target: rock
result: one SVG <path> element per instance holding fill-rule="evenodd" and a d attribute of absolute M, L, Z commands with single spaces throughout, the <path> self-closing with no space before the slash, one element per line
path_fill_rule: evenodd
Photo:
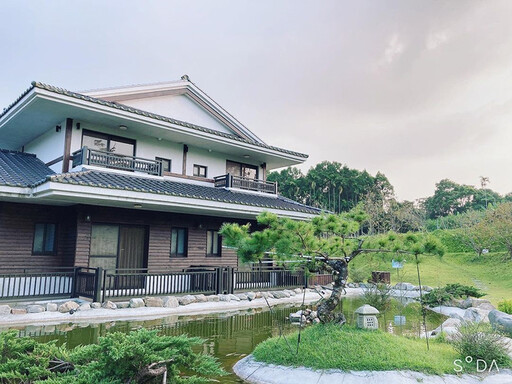
<path fill-rule="evenodd" d="M 90 304 L 92 309 L 97 309 L 101 308 L 101 303 L 97 302 L 93 302 Z"/>
<path fill-rule="evenodd" d="M 399 283 L 395 285 L 394 288 L 400 290 L 404 290 L 411 291 L 416 289 L 416 288 L 413 284 L 409 283 Z M 360 288 L 362 285 L 363 284 L 359 284 Z"/>
<path fill-rule="evenodd" d="M 290 297 L 288 293 L 287 295 L 286 292 L 282 291 L 275 291 L 271 294 L 277 299 L 281 299 Z"/>
<path fill-rule="evenodd" d="M 16 307 L 11 309 L 11 313 L 14 315 L 25 314 L 27 313 L 27 309 L 25 308 Z"/>
<path fill-rule="evenodd" d="M 180 305 L 188 305 L 192 303 L 196 302 L 196 300 L 194 296 L 190 295 L 186 295 L 178 298 L 178 301 Z"/>
<path fill-rule="evenodd" d="M 471 298 L 472 307 L 480 307 L 483 305 L 492 305 L 490 301 L 485 299 L 475 298 Z"/>
<path fill-rule="evenodd" d="M 220 300 L 219 296 L 217 295 L 211 295 L 207 296 L 207 301 L 210 302 L 219 302 Z"/>
<path fill-rule="evenodd" d="M 125 301 L 121 302 L 116 302 L 117 309 L 122 309 L 129 308 L 130 306 L 130 302 L 128 301 Z"/>
<path fill-rule="evenodd" d="M 56 312 L 58 309 L 58 305 L 55 303 L 46 303 L 46 311 L 49 312 Z"/>
<path fill-rule="evenodd" d="M 231 299 L 230 295 L 219 294 L 218 296 L 219 300 L 219 301 L 224 302 L 230 302 L 231 300 Z"/>
<path fill-rule="evenodd" d="M 290 313 L 289 315 L 289 318 L 290 322 L 294 323 L 298 323 L 301 321 L 302 315 L 302 311 L 300 310 L 294 313 Z"/>
<path fill-rule="evenodd" d="M 496 328 L 511 335 L 512 335 L 512 316 L 500 311 L 495 309 L 495 310 L 490 311 L 488 316 L 491 324 Z"/>
<path fill-rule="evenodd" d="M 490 311 L 497 309 L 490 303 L 482 303 L 475 307 L 485 310 Z"/>
<path fill-rule="evenodd" d="M 258 298 L 262 298 L 263 297 L 262 292 L 256 292 L 256 296 L 257 300 Z"/>
<path fill-rule="evenodd" d="M 317 312 L 318 311 L 311 311 L 311 313 L 309 315 L 310 318 L 314 320 L 315 319 L 318 317 Z"/>
<path fill-rule="evenodd" d="M 107 309 L 117 309 L 117 305 L 113 302 L 112 301 L 108 301 L 102 304 L 102 308 Z"/>
<path fill-rule="evenodd" d="M 453 340 L 454 336 L 458 333 L 458 328 L 462 323 L 463 322 L 459 319 L 455 318 L 449 318 L 443 322 L 442 325 L 437 328 L 430 333 L 431 338 L 432 337 L 436 337 L 438 336 L 443 332 L 448 340 Z"/>
<path fill-rule="evenodd" d="M 200 295 L 195 295 L 196 302 L 206 302 L 208 301 L 206 296 L 203 294 L 198 294 Z"/>
<path fill-rule="evenodd" d="M 84 303 L 79 306 L 78 311 L 84 311 L 91 310 L 91 305 L 88 303 Z"/>
<path fill-rule="evenodd" d="M 28 305 L 27 308 L 27 313 L 38 313 L 45 312 L 45 308 L 41 305 Z"/>
<path fill-rule="evenodd" d="M 483 309 L 471 307 L 466 310 L 463 317 L 464 320 L 478 323 L 483 322 L 489 322 L 489 320 L 488 316 L 490 311 L 487 311 Z"/>
<path fill-rule="evenodd" d="M 60 313 L 64 313 L 68 312 L 72 310 L 76 310 L 79 308 L 79 304 L 74 301 L 67 301 L 59 306 L 58 309 L 58 310 Z"/>
<path fill-rule="evenodd" d="M 301 294 L 302 293 L 302 289 L 300 288 L 295 288 L 294 291 L 296 294 Z"/>
<path fill-rule="evenodd" d="M 0 315 L 6 315 L 11 314 L 11 307 L 8 305 L 0 305 Z"/>
<path fill-rule="evenodd" d="M 261 292 L 263 298 L 269 299 L 270 298 L 274 298 L 273 294 L 270 292 L 264 291 L 266 292 Z"/>
<path fill-rule="evenodd" d="M 229 296 L 231 299 L 231 301 L 235 301 L 239 302 L 241 299 L 237 296 L 233 294 L 229 294 Z"/>
<path fill-rule="evenodd" d="M 167 296 L 162 298 L 163 302 L 163 307 L 168 308 L 176 308 L 179 306 L 179 302 L 177 298 L 173 296 Z"/>
<path fill-rule="evenodd" d="M 253 292 L 248 292 L 249 293 L 246 293 L 247 298 L 250 302 L 251 301 L 255 299 L 256 299 L 256 294 Z"/>
<path fill-rule="evenodd" d="M 451 299 L 449 303 L 448 304 L 449 306 L 456 307 L 462 309 L 466 309 L 471 307 L 472 305 L 471 299 L 467 298 L 469 299 Z"/>
<path fill-rule="evenodd" d="M 163 307 L 163 300 L 159 297 L 146 297 L 144 298 L 145 306 L 148 307 Z"/>
<path fill-rule="evenodd" d="M 422 287 L 422 291 L 427 292 L 429 292 L 433 290 L 433 288 L 429 286 L 423 285 Z"/>
<path fill-rule="evenodd" d="M 129 307 L 132 308 L 137 308 L 144 307 L 145 305 L 145 303 L 143 299 L 141 298 L 131 298 L 129 302 Z"/>
<path fill-rule="evenodd" d="M 320 319 L 318 318 L 319 317 L 315 318 L 311 321 L 314 321 L 312 322 L 316 324 L 320 323 Z"/>
<path fill-rule="evenodd" d="M 297 294 L 292 290 L 285 290 L 284 292 L 290 295 L 290 297 L 294 296 Z"/>
<path fill-rule="evenodd" d="M 244 293 L 240 293 L 235 295 L 237 297 L 241 300 L 248 300 L 248 298 L 246 294 Z"/>

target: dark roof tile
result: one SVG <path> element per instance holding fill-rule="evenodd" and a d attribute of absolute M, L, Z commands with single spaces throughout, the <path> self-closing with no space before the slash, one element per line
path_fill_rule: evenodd
<path fill-rule="evenodd" d="M 47 176 L 55 173 L 33 154 L 24 153 L 20 152 L 0 149 L 0 185 L 24 187 L 28 187 L 46 178 Z"/>

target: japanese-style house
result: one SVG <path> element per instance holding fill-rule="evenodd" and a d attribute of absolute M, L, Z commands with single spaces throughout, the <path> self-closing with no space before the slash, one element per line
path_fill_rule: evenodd
<path fill-rule="evenodd" d="M 224 221 L 249 222 L 264 210 L 295 219 L 307 219 L 318 214 L 319 210 L 282 197 L 276 184 L 266 180 L 267 172 L 273 169 L 300 164 L 308 155 L 266 144 L 200 89 L 185 75 L 179 81 L 146 85 L 112 88 L 78 93 L 36 82 L 0 114 L 0 262 L 2 267 L 19 268 L 82 267 L 109 269 L 143 269 L 149 272 L 182 271 L 193 267 L 238 266 L 235 251 L 223 247 L 218 231 Z"/>

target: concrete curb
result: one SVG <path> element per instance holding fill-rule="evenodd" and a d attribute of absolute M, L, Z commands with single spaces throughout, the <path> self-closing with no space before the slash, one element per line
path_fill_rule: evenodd
<path fill-rule="evenodd" d="M 512 370 L 502 370 L 498 373 L 493 373 L 483 376 L 465 374 L 460 376 L 452 375 L 445 375 L 439 376 L 410 371 L 352 371 L 346 372 L 338 370 L 315 370 L 303 367 L 288 367 L 256 362 L 251 354 L 236 363 L 233 368 L 234 373 L 243 380 L 252 384 L 295 384 L 299 382 L 303 384 L 330 384 L 334 383 L 351 384 L 416 384 L 420 383 L 431 384 L 512 384 Z"/>

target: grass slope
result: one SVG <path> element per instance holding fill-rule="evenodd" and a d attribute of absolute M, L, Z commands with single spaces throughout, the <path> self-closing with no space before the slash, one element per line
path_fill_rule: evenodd
<path fill-rule="evenodd" d="M 303 366 L 316 369 L 367 370 L 410 370 L 434 374 L 455 373 L 453 363 L 458 357 L 454 349 L 449 344 L 431 339 L 430 351 L 426 350 L 425 340 L 421 339 L 401 337 L 378 331 L 359 330 L 349 326 L 324 325 L 320 324 L 306 328 L 302 333 L 299 354 L 296 356 L 297 332 L 287 337 L 291 349 L 282 337 L 269 339 L 258 345 L 253 353 L 256 360 L 268 363 L 289 366 Z"/>
<path fill-rule="evenodd" d="M 441 256 L 420 256 L 420 271 L 422 284 L 435 287 L 444 285 L 448 283 L 459 283 L 478 287 L 487 295 L 483 298 L 490 300 L 495 306 L 500 301 L 506 299 L 512 299 L 512 260 L 503 253 L 491 253 L 478 258 L 472 253 L 454 253 Z M 390 256 L 368 255 L 362 255 L 351 262 L 351 268 L 366 268 L 369 272 L 373 270 L 392 271 L 392 284 L 398 282 L 396 271 L 391 268 Z M 416 266 L 412 258 L 405 263 L 403 271 L 403 281 L 417 284 Z"/>

